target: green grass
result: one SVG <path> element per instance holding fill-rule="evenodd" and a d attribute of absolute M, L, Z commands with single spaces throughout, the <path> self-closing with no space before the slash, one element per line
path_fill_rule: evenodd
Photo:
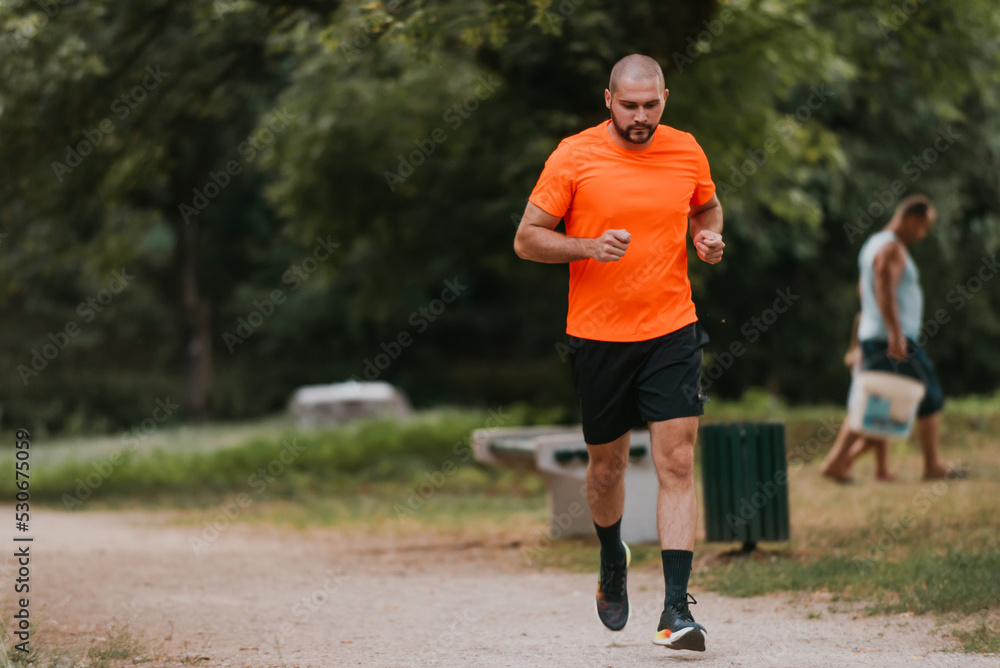
<path fill-rule="evenodd" d="M 0 640 L 3 644 L 3 668 L 22 668 L 28 666 L 42 666 L 46 665 L 42 660 L 43 646 L 35 640 L 38 632 L 38 624 L 32 620 L 28 629 L 29 637 L 29 647 L 30 651 L 26 653 L 16 648 L 16 644 L 21 643 L 21 639 L 12 637 L 13 631 L 8 629 L 6 621 L 11 620 L 10 610 L 4 610 L 4 614 L 0 623 Z"/>
<path fill-rule="evenodd" d="M 738 545 L 697 543 L 692 585 L 733 596 L 755 596 L 775 592 L 830 592 L 834 599 L 861 606 L 869 614 L 932 613 L 946 617 L 966 651 L 997 651 L 999 621 L 1000 534 L 996 532 L 996 499 L 1000 497 L 1000 394 L 949 401 L 942 419 L 942 453 L 973 470 L 971 480 L 942 483 L 921 482 L 919 449 L 913 441 L 892 443 L 889 467 L 900 476 L 900 483 L 873 483 L 871 457 L 859 461 L 854 474 L 858 484 L 843 487 L 820 478 L 818 467 L 831 442 L 816 439 L 823 423 L 838 426 L 846 411 L 841 407 L 790 408 L 758 392 L 739 402 L 711 402 L 704 422 L 780 420 L 786 424 L 792 537 L 787 543 L 761 545 L 752 557 L 737 558 L 728 553 Z M 334 526 L 347 530 L 374 532 L 437 532 L 469 539 L 501 533 L 526 550 L 547 531 L 545 488 L 538 476 L 476 465 L 467 442 L 471 430 L 485 426 L 490 415 L 483 411 L 441 410 L 424 413 L 404 422 L 373 420 L 327 431 L 299 432 L 270 425 L 257 436 L 244 429 L 242 442 L 215 432 L 209 437 L 194 430 L 186 449 L 176 450 L 167 439 L 155 451 L 137 451 L 114 467 L 76 508 L 181 508 L 174 521 L 197 526 L 210 521 L 226 503 L 245 493 L 253 501 L 237 520 L 299 527 Z M 103 452 L 98 459 L 51 458 L 32 470 L 32 499 L 57 505 L 109 461 Z M 531 566 L 594 572 L 598 566 L 594 539 L 555 541 L 550 548 L 531 553 Z M 504 426 L 548 422 L 552 418 L 521 406 L 503 410 Z M 633 545 L 634 568 L 658 568 L 658 545 Z M 255 472 L 279 461 L 291 442 L 295 455 L 270 479 Z M 10 480 L 0 481 L 0 498 L 14 498 Z M 216 436 L 226 444 L 216 448 Z"/>
<path fill-rule="evenodd" d="M 87 460 L 72 458 L 35 464 L 32 468 L 31 499 L 79 509 L 96 500 L 110 501 L 133 498 L 160 499 L 183 505 L 209 505 L 225 494 L 242 492 L 254 496 L 283 499 L 302 498 L 318 494 L 348 494 L 380 483 L 436 484 L 440 477 L 450 478 L 473 464 L 469 436 L 474 429 L 495 424 L 497 417 L 484 411 L 460 410 L 442 410 L 423 413 L 408 421 L 367 420 L 337 429 L 303 432 L 290 430 L 247 439 L 241 445 L 197 451 L 164 447 L 148 452 L 132 452 L 125 448 Z M 514 426 L 548 418 L 521 405 L 500 410 L 503 426 Z M 0 478 L 0 499 L 12 501 L 17 493 L 12 476 Z M 0 466 L 13 467 L 13 461 L 8 457 Z"/>
<path fill-rule="evenodd" d="M 299 495 L 292 499 L 267 499 L 248 505 L 240 514 L 241 521 L 262 522 L 300 529 L 328 526 L 367 532 L 401 532 L 424 531 L 447 532 L 466 531 L 473 526 L 481 526 L 496 530 L 507 528 L 512 532 L 547 521 L 545 486 L 537 476 L 522 476 L 509 471 L 497 471 L 476 466 L 458 470 L 440 489 L 386 482 L 362 486 L 346 495 Z M 174 524 L 200 525 L 210 521 L 220 512 L 217 504 L 175 515 Z M 135 508 L 124 501 L 121 507 Z"/>
<path fill-rule="evenodd" d="M 962 644 L 964 651 L 972 653 L 983 653 L 996 654 L 1000 653 L 1000 623 L 984 622 L 977 623 L 974 628 L 967 630 L 957 630 L 952 632 Z"/>
<path fill-rule="evenodd" d="M 0 623 L 0 636 L 6 644 L 2 660 L 2 668 L 122 668 L 153 661 L 153 652 L 126 626 L 112 625 L 102 637 L 95 637 L 84 648 L 72 642 L 58 640 L 48 631 L 40 631 L 38 624 L 32 623 L 30 629 L 30 650 L 27 654 L 15 648 L 5 624 Z M 4 619 L 10 618 L 5 614 Z"/>
<path fill-rule="evenodd" d="M 134 454 L 141 455 L 150 453 L 156 450 L 164 450 L 173 453 L 185 452 L 192 453 L 224 449 L 241 445 L 252 439 L 278 436 L 292 429 L 292 420 L 287 416 L 273 416 L 264 419 L 233 423 L 224 422 L 201 425 L 179 424 L 159 424 L 147 433 L 137 427 L 136 433 L 124 432 L 100 436 L 71 437 L 62 435 L 50 438 L 37 434 L 32 434 L 32 464 L 48 467 L 74 459 L 81 461 L 95 461 L 107 458 L 115 453 L 135 447 Z M 13 432 L 0 432 L 0 438 L 6 438 L 8 442 L 14 440 Z"/>
<path fill-rule="evenodd" d="M 759 596 L 775 591 L 820 591 L 840 592 L 843 599 L 865 601 L 867 614 L 947 612 L 969 614 L 1000 607 L 995 581 L 1000 570 L 1000 551 L 966 553 L 949 550 L 941 556 L 931 549 L 917 551 L 897 561 L 878 561 L 860 571 L 857 563 L 846 557 L 805 560 L 790 559 L 780 553 L 766 551 L 754 557 L 735 560 L 727 565 L 703 570 L 695 577 L 698 585 L 732 596 Z"/>
<path fill-rule="evenodd" d="M 118 661 L 134 659 L 141 656 L 145 651 L 139 639 L 135 637 L 127 627 L 114 625 L 108 631 L 107 636 L 102 642 L 96 643 L 87 649 L 87 655 L 97 666 L 110 665 Z"/>
<path fill-rule="evenodd" d="M 818 468 L 831 443 L 815 448 L 820 419 L 838 424 L 845 418 L 843 408 L 790 409 L 779 404 L 764 412 L 747 411 L 747 405 L 719 405 L 705 419 L 721 421 L 768 417 L 785 421 L 787 452 L 800 454 L 789 463 L 792 541 L 762 545 L 751 557 L 734 557 L 726 552 L 737 546 L 698 545 L 698 564 L 692 577 L 694 585 L 731 596 L 756 596 L 774 592 L 831 592 L 836 600 L 860 603 L 867 614 L 934 613 L 956 624 L 954 634 L 966 652 L 996 652 L 1000 637 L 1000 588 L 996 585 L 1000 566 L 1000 536 L 996 529 L 996 499 L 1000 497 L 1000 454 L 995 447 L 1000 437 L 1000 393 L 990 397 L 972 397 L 949 400 L 942 418 L 942 455 L 971 469 L 970 480 L 932 483 L 921 481 L 920 449 L 914 438 L 891 443 L 889 465 L 902 481 L 892 484 L 874 483 L 871 457 L 861 460 L 853 473 L 857 484 L 844 487 L 828 483 L 819 476 Z M 970 630 L 959 622 L 982 615 L 990 617 Z M 764 410 L 765 397 L 751 396 L 748 404 Z"/>

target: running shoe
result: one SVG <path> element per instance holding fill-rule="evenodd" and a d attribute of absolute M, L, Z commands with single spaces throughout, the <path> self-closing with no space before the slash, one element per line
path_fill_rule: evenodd
<path fill-rule="evenodd" d="M 611 631 L 620 631 L 625 627 L 629 616 L 629 606 L 626 583 L 628 566 L 631 560 L 631 554 L 627 544 L 623 543 L 626 558 L 624 566 L 601 563 L 596 600 L 596 609 L 599 620 Z"/>
<path fill-rule="evenodd" d="M 693 596 L 687 594 L 688 599 L 668 605 L 661 615 L 659 626 L 653 641 L 654 644 L 677 650 L 705 651 L 707 632 L 704 627 L 694 621 L 689 608 L 689 603 L 697 603 Z"/>

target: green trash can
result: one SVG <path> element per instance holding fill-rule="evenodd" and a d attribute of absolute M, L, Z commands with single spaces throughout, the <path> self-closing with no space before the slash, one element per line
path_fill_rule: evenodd
<path fill-rule="evenodd" d="M 753 550 L 758 541 L 783 541 L 789 539 L 789 510 L 784 425 L 780 423 L 733 423 L 704 425 L 700 429 L 702 476 L 707 542 L 741 541 L 745 551 Z"/>

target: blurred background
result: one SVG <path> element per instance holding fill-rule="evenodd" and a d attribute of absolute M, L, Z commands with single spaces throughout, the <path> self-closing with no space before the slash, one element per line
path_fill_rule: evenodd
<path fill-rule="evenodd" d="M 671 93 L 662 122 L 694 134 L 707 153 L 726 214 L 726 261 L 714 268 L 691 262 L 695 302 L 713 341 L 707 366 L 718 363 L 708 394 L 735 399 L 754 386 L 792 405 L 843 402 L 849 375 L 841 360 L 856 310 L 857 251 L 904 195 L 921 191 L 935 200 L 940 216 L 929 240 L 913 248 L 926 295 L 927 345 L 949 396 L 994 392 L 999 371 L 1000 291 L 988 268 L 1000 244 L 1000 13 L 990 0 L 947 3 L 819 1 L 626 3 L 597 0 L 506 2 L 174 0 L 0 2 L 0 426 L 63 434 L 116 432 L 146 418 L 161 399 L 179 404 L 169 421 L 239 420 L 282 411 L 297 386 L 350 379 L 386 380 L 405 390 L 417 408 L 445 403 L 484 406 L 518 401 L 549 409 L 554 420 L 577 420 L 570 375 L 557 347 L 563 342 L 568 268 L 519 261 L 511 246 L 516 225 L 545 160 L 561 138 L 606 119 L 602 96 L 612 63 L 630 52 L 648 53 L 662 64 Z M 797 298 L 775 319 L 774 302 L 789 292 Z M 746 352 L 728 360 L 722 355 L 736 341 Z"/>
<path fill-rule="evenodd" d="M 510 665 L 537 665 L 533 617 L 502 612 L 508 592 L 536 592 L 535 575 L 568 571 L 563 594 L 592 591 L 598 556 L 594 539 L 551 540 L 545 479 L 473 460 L 472 430 L 579 421 L 564 342 L 568 267 L 519 261 L 512 249 L 514 232 L 545 161 L 561 139 L 607 119 L 603 95 L 613 63 L 629 53 L 647 53 L 662 64 L 670 92 L 662 122 L 693 134 L 706 152 L 725 213 L 726 260 L 710 267 L 688 254 L 694 300 L 711 340 L 703 382 L 711 398 L 704 421 L 783 421 L 787 457 L 791 537 L 741 556 L 699 533 L 693 587 L 730 617 L 725 597 L 797 592 L 813 607 L 788 613 L 829 630 L 821 642 L 787 620 L 732 655 L 740 662 L 802 651 L 801 666 L 825 652 L 891 651 L 881 641 L 888 614 L 921 638 L 898 643 L 899 665 L 941 649 L 1000 654 L 1000 542 L 995 511 L 1000 488 L 1000 265 L 1000 8 L 994 0 L 754 0 L 661 2 L 596 0 L 406 0 L 342 2 L 315 0 L 0 0 L 0 438 L 10 445 L 18 428 L 31 431 L 31 528 L 41 534 L 38 636 L 57 649 L 31 657 L 5 651 L 8 665 L 115 665 L 164 652 L 186 664 L 203 659 L 187 643 L 244 665 L 287 665 L 279 648 L 318 652 L 307 664 L 409 665 L 414 646 L 447 653 L 452 663 L 472 663 L 499 638 Z M 844 417 L 849 373 L 843 362 L 857 303 L 857 252 L 904 196 L 930 195 L 939 213 L 929 238 L 912 248 L 925 294 L 924 343 L 943 383 L 942 454 L 972 472 L 969 480 L 923 482 L 916 440 L 892 442 L 889 464 L 899 483 L 873 483 L 870 461 L 860 462 L 855 489 L 822 480 L 818 467 Z M 313 427 L 287 415 L 297 388 L 350 380 L 386 381 L 406 393 L 397 416 Z M 292 615 L 319 590 L 333 566 L 381 587 L 347 585 L 309 620 L 310 639 L 280 631 L 281 615 L 228 625 L 263 606 Z M 661 583 L 659 546 L 635 545 L 632 567 L 656 599 Z M 0 458 L 0 500 L 21 500 L 12 448 Z M 493 636 L 469 633 L 466 649 L 451 644 L 459 599 L 466 630 L 481 619 Z M 555 627 L 567 666 L 591 646 Z M 371 604 L 411 596 L 397 613 Z M 455 564 L 467 564 L 477 583 L 453 577 Z M 883 615 L 844 631 L 849 615 Z M 13 548 L 0 566 L 0 578 L 14 575 Z M 728 627 L 753 631 L 758 616 Z M 770 621 L 777 602 L 757 600 Z M 57 658 L 63 642 L 80 661 Z M 492 624 L 495 614 L 524 629 Z M 149 634 L 143 646 L 128 629 Z"/>

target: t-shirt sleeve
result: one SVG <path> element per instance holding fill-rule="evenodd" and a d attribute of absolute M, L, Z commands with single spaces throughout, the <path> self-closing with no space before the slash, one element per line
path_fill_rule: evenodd
<path fill-rule="evenodd" d="M 570 207 L 575 190 L 576 167 L 572 147 L 564 141 L 556 149 L 547 160 L 540 176 L 529 197 L 529 201 L 551 215 L 562 218 Z"/>
<path fill-rule="evenodd" d="M 697 171 L 697 178 L 694 191 L 689 204 L 693 207 L 700 206 L 708 202 L 715 193 L 716 189 L 715 185 L 711 177 L 709 164 L 706 155 L 700 146 L 695 144 Z"/>

